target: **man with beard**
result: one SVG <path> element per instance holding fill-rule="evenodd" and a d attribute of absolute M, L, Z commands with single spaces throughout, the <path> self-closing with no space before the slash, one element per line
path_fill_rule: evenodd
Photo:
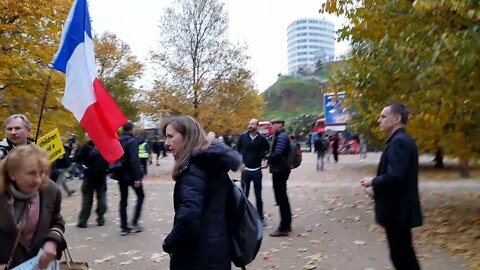
<path fill-rule="evenodd" d="M 264 227 L 266 224 L 264 220 L 263 209 L 263 204 L 261 192 L 262 188 L 262 171 L 261 173 L 262 159 L 265 157 L 269 150 L 269 145 L 265 137 L 264 137 L 257 131 L 258 123 L 258 119 L 251 119 L 249 122 L 248 131 L 240 135 L 237 145 L 237 150 L 242 156 L 243 162 L 241 180 L 245 185 L 245 193 L 247 197 L 249 196 L 250 184 L 253 181 L 255 192 L 256 202 L 256 206 L 259 216 L 262 220 Z"/>

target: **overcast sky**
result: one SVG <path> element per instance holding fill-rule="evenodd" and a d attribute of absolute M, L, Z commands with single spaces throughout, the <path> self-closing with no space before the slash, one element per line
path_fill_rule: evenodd
<path fill-rule="evenodd" d="M 248 45 L 247 53 L 251 58 L 249 67 L 254 73 L 254 77 L 258 90 L 263 91 L 276 81 L 278 73 L 286 74 L 287 70 L 287 26 L 294 20 L 305 17 L 318 18 L 325 18 L 334 23 L 337 30 L 345 21 L 328 15 L 323 16 L 317 12 L 324 1 L 318 0 L 224 0 L 230 21 L 229 26 L 229 34 L 232 42 L 242 42 Z M 121 39 L 130 45 L 134 54 L 138 56 L 140 60 L 145 61 L 149 51 L 153 49 L 158 39 L 159 31 L 158 25 L 165 8 L 171 5 L 172 0 L 88 0 L 93 31 L 97 32 L 109 31 L 115 33 Z M 336 56 L 343 54 L 348 50 L 348 45 L 344 42 L 336 45 Z M 145 84 L 150 80 L 146 77 Z"/>

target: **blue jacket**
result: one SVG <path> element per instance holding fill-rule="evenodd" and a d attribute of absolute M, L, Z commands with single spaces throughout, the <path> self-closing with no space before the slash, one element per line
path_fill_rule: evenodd
<path fill-rule="evenodd" d="M 276 133 L 272 142 L 271 153 L 269 154 L 268 161 L 271 173 L 278 172 L 289 172 L 290 168 L 288 167 L 287 160 L 290 149 L 290 140 L 287 135 L 282 129 Z"/>
<path fill-rule="evenodd" d="M 166 238 L 163 245 L 164 251 L 171 254 L 170 270 L 224 270 L 231 269 L 230 243 L 227 225 L 227 197 L 231 189 L 232 185 L 228 176 L 228 170 L 237 170 L 242 161 L 237 152 L 218 142 L 212 142 L 211 146 L 205 151 L 195 153 L 183 164 L 175 185 L 173 198 L 175 214 L 173 228 Z"/>

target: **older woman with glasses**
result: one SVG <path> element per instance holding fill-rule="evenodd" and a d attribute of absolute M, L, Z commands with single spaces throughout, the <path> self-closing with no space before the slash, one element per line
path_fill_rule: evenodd
<path fill-rule="evenodd" d="M 61 193 L 57 186 L 47 177 L 50 168 L 50 164 L 47 152 L 35 145 L 20 145 L 10 151 L 7 157 L 0 162 L 0 270 L 12 268 L 36 256 L 42 247 L 43 253 L 39 262 L 39 267 L 44 268 L 54 259 L 59 259 L 66 246 L 63 236 L 64 230 L 64 220 L 60 213 Z"/>

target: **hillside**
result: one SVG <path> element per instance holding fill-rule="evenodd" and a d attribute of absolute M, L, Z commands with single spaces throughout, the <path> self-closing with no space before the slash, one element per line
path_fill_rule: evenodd
<path fill-rule="evenodd" d="M 311 76 L 307 76 L 300 78 L 289 76 L 280 76 L 277 81 L 264 92 L 264 96 L 266 103 L 264 115 L 264 119 L 269 120 L 275 117 L 282 117 L 288 122 L 301 115 L 310 114 L 318 115 L 323 113 L 323 91 L 326 87 L 326 83 L 318 77 Z"/>
<path fill-rule="evenodd" d="M 287 123 L 287 125 L 300 116 L 305 116 L 309 115 L 313 118 L 323 116 L 324 111 L 323 104 L 323 95 L 328 87 L 328 78 L 333 71 L 343 67 L 344 61 L 337 61 L 337 62 L 321 64 L 313 73 L 300 76 L 279 76 L 278 80 L 263 93 L 266 104 L 263 119 L 268 120 L 277 117 L 282 117 Z"/>

